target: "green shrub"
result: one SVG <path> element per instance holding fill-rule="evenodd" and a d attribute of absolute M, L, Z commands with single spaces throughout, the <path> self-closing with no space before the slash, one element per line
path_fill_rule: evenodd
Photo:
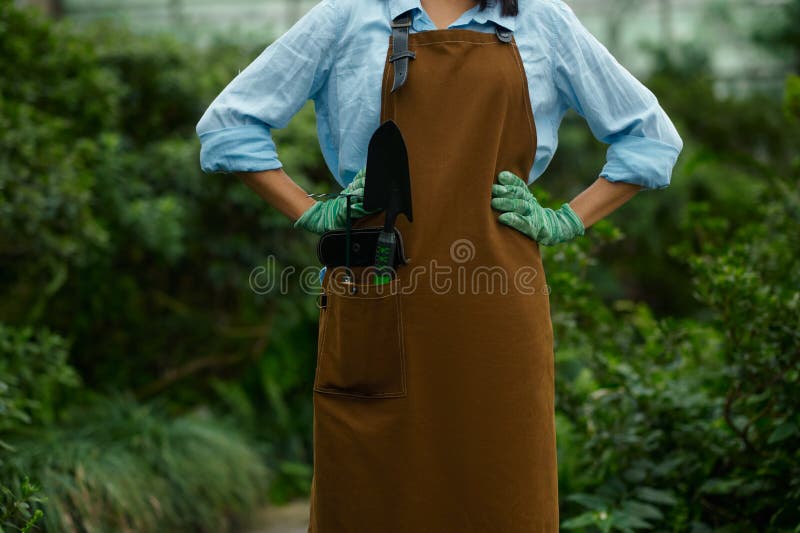
<path fill-rule="evenodd" d="M 79 378 L 73 369 L 67 364 L 68 347 L 64 339 L 46 330 L 35 331 L 31 328 L 14 328 L 0 323 L 0 444 L 5 434 L 32 425 L 55 423 L 59 406 L 64 397 L 64 389 L 79 386 Z"/>
<path fill-rule="evenodd" d="M 675 261 L 680 262 L 699 309 L 696 318 L 656 318 L 647 306 L 624 300 L 608 305 L 601 302 L 584 272 L 597 260 L 592 250 L 615 236 L 606 226 L 592 229 L 586 240 L 549 253 L 554 312 L 557 346 L 557 375 L 563 528 L 593 531 L 673 530 L 678 531 L 793 531 L 800 522 L 800 423 L 796 407 L 800 391 L 800 266 L 800 166 L 788 175 L 772 175 L 757 205 L 740 220 L 730 220 L 709 204 L 691 204 L 685 230 L 695 237 L 670 249 Z"/>

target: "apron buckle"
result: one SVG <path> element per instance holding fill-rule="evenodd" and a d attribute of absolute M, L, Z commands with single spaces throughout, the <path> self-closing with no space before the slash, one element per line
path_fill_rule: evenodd
<path fill-rule="evenodd" d="M 416 52 L 409 50 L 405 50 L 407 51 L 396 52 L 391 55 L 389 59 L 390 62 L 393 63 L 398 60 L 406 58 L 412 59 L 416 59 Z"/>
<path fill-rule="evenodd" d="M 512 32 L 509 30 L 498 25 L 496 28 L 496 34 L 499 40 L 504 43 L 510 43 L 512 40 Z"/>
<path fill-rule="evenodd" d="M 404 15 L 399 16 L 391 22 L 391 28 L 407 28 L 412 26 L 412 20 L 410 16 Z"/>

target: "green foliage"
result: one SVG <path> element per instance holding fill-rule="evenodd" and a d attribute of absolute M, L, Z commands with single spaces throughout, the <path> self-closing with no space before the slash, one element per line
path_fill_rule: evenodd
<path fill-rule="evenodd" d="M 785 57 L 790 61 L 795 71 L 800 70 L 800 30 L 796 22 L 800 17 L 800 0 L 787 0 L 779 5 L 768 15 L 770 15 L 754 33 L 754 40 L 765 46 L 768 50 Z"/>
<path fill-rule="evenodd" d="M 156 409 L 122 399 L 104 402 L 89 410 L 81 409 L 71 413 L 69 423 L 28 438 L 19 438 L 13 443 L 17 450 L 4 469 L 4 475 L 13 478 L 24 472 L 34 473 L 48 499 L 42 504 L 47 528 L 52 531 L 150 531 L 173 530 L 222 531 L 230 529 L 234 516 L 242 516 L 259 503 L 267 475 L 260 459 L 247 442 L 231 425 L 221 423 L 206 413 L 200 412 L 172 419 L 166 417 Z"/>
<path fill-rule="evenodd" d="M 52 25 L 26 12 L 15 9 L 12 2 L 0 2 L 0 26 L 14 31 L 0 31 L 0 67 L 5 72 L 14 72 L 25 64 L 25 76 L 4 76 L 0 82 L 0 252 L 4 264 L 2 318 L 16 322 L 35 321 L 42 313 L 48 300 L 64 283 L 70 266 L 84 261 L 92 248 L 102 246 L 109 237 L 90 212 L 91 192 L 94 180 L 89 163 L 96 146 L 88 137 L 113 125 L 120 105 L 121 86 L 111 72 L 99 66 L 92 44 L 71 34 L 66 28 Z"/>
<path fill-rule="evenodd" d="M 684 266 L 681 270 L 698 308 L 693 317 L 656 317 L 646 305 L 624 300 L 607 303 L 599 300 L 586 270 L 599 262 L 593 250 L 610 244 L 608 228 L 587 233 L 587 238 L 549 255 L 553 302 L 557 347 L 557 377 L 563 528 L 588 531 L 683 530 L 700 531 L 792 531 L 800 521 L 800 424 L 795 403 L 800 394 L 800 222 L 800 164 L 787 155 L 762 168 L 756 204 L 749 197 L 745 216 L 732 217 L 719 202 L 690 202 L 675 231 L 690 237 L 670 247 L 671 260 Z M 782 126 L 786 138 L 797 136 L 797 125 L 785 122 Z"/>
<path fill-rule="evenodd" d="M 775 174 L 789 175 L 800 144 L 800 128 L 793 126 L 775 100 L 775 95 L 758 93 L 748 96 L 720 96 L 710 69 L 706 51 L 689 44 L 677 48 L 671 56 L 656 50 L 656 71 L 644 82 L 654 93 L 675 124 L 684 141 L 684 148 L 673 173 L 671 186 L 663 191 L 644 191 L 608 218 L 625 230 L 626 239 L 598 250 L 602 267 L 591 272 L 591 279 L 606 301 L 623 298 L 646 302 L 659 315 L 691 315 L 698 309 L 685 275 L 685 268 L 666 252 L 672 246 L 695 238 L 691 223 L 690 206 L 698 202 L 709 203 L 720 218 L 734 222 L 761 204 Z M 605 146 L 594 140 L 582 119 L 571 112 L 561 126 L 559 152 L 540 184 L 561 197 L 572 197 L 589 184 L 604 163 Z"/>
<path fill-rule="evenodd" d="M 667 192 L 642 195 L 610 217 L 624 229 L 626 237 L 613 243 L 606 228 L 591 228 L 586 239 L 550 254 L 549 260 L 556 338 L 560 482 L 563 529 L 586 531 L 795 531 L 800 521 L 800 440 L 796 405 L 800 384 L 800 246 L 798 196 L 800 177 L 797 76 L 788 78 L 783 106 L 768 94 L 725 99 L 717 95 L 703 53 L 689 46 L 670 58 L 662 56 L 660 69 L 647 83 L 673 118 L 686 144 Z M 576 145 L 593 157 L 600 157 L 592 143 L 576 135 Z M 627 290 L 608 284 L 608 267 Z"/>
<path fill-rule="evenodd" d="M 0 162 L 0 257 L 4 265 L 0 319 L 13 323 L 43 323 L 73 340 L 72 362 L 89 386 L 113 390 L 132 386 L 144 397 L 181 384 L 188 377 L 211 377 L 211 370 L 245 371 L 248 364 L 262 355 L 276 294 L 257 297 L 249 286 L 250 272 L 274 255 L 279 266 L 313 264 L 312 238 L 297 235 L 281 214 L 269 208 L 237 180 L 227 176 L 208 177 L 200 171 L 194 125 L 211 98 L 258 51 L 223 45 L 204 52 L 165 37 L 144 40 L 118 27 L 83 31 L 80 36 L 61 23 L 52 25 L 3 3 L 3 18 L 16 30 L 0 34 L 0 48 L 10 52 L 2 58 L 8 68 L 27 59 L 33 62 L 22 96 L 9 79 L 3 90 L 6 112 L 0 140 L 4 154 Z M 309 105 L 294 119 L 292 127 L 275 133 L 284 148 L 281 159 L 294 167 L 293 176 L 306 186 L 329 180 L 319 151 L 307 149 L 316 143 L 313 109 Z M 81 109 L 94 105 L 92 115 L 63 104 L 73 92 L 88 100 L 69 103 Z M 191 394 L 200 400 L 206 391 L 195 382 L 175 394 Z M 290 296 L 291 305 L 307 309 L 311 302 Z M 40 48 L 35 42 L 62 44 Z M 72 92 L 59 96 L 67 84 Z M 161 357 L 170 353 L 169 366 Z"/>
<path fill-rule="evenodd" d="M 27 425 L 52 423 L 56 420 L 57 409 L 65 388 L 72 388 L 79 385 L 79 377 L 67 362 L 68 346 L 62 338 L 45 330 L 36 331 L 31 328 L 13 328 L 0 323 L 0 415 L 0 447 L 3 435 L 11 431 L 20 429 Z"/>
<path fill-rule="evenodd" d="M 44 516 L 42 509 L 38 508 L 46 499 L 39 495 L 41 488 L 30 482 L 27 475 L 17 475 L 12 483 L 7 480 L 9 456 L 19 453 L 18 448 L 6 440 L 46 424 L 54 424 L 60 411 L 58 406 L 64 398 L 65 392 L 78 386 L 81 380 L 67 362 L 68 347 L 64 339 L 46 330 L 35 330 L 29 327 L 15 328 L 0 323 L 0 531 L 11 530 L 30 531 Z"/>
<path fill-rule="evenodd" d="M 28 533 L 44 517 L 43 510 L 33 507 L 46 501 L 38 495 L 40 488 L 32 484 L 26 476 L 20 483 L 17 491 L 0 484 L 0 531 L 11 530 L 18 530 L 22 533 Z"/>
<path fill-rule="evenodd" d="M 26 475 L 40 485 L 49 502 L 42 505 L 47 530 L 153 530 L 181 528 L 222 530 L 231 513 L 244 513 L 266 494 L 264 460 L 239 434 L 209 417 L 169 418 L 164 414 L 203 404 L 211 388 L 202 381 L 219 369 L 243 372 L 249 362 L 260 357 L 268 335 L 271 312 L 248 288 L 249 270 L 263 262 L 269 249 L 283 250 L 279 216 L 229 178 L 210 180 L 200 172 L 194 126 L 207 102 L 251 52 L 223 45 L 207 53 L 215 68 L 206 69 L 200 53 L 166 37 L 146 42 L 119 27 L 77 32 L 66 23 L 53 23 L 0 1 L 0 26 L 14 31 L 0 31 L 0 63 L 9 73 L 26 64 L 25 77 L 5 77 L 0 83 L 0 292 L 0 347 L 0 437 L 5 448 L 0 456 L 0 478 L 4 487 L 20 487 Z M 171 401 L 156 413 L 132 403 L 112 410 L 98 393 L 133 390 L 143 399 L 160 394 Z M 10 506 L 31 505 L 20 491 L 5 493 Z M 15 527 L 25 528 L 26 515 L 9 515 Z M 256 231 L 258 238 L 233 237 L 246 227 Z"/>
<path fill-rule="evenodd" d="M 259 440 L 264 456 L 273 468 L 273 476 L 270 488 L 270 500 L 279 503 L 307 494 L 310 484 L 311 472 L 308 466 L 311 462 L 312 407 L 309 396 L 315 361 L 317 309 L 310 297 L 306 296 L 308 306 L 298 306 L 286 300 L 276 302 L 275 316 L 282 317 L 270 323 L 269 344 L 265 350 L 265 356 L 254 362 L 246 373 L 236 382 L 216 380 L 214 386 L 221 407 L 234 416 L 239 424 Z"/>
<path fill-rule="evenodd" d="M 784 109 L 785 113 L 790 120 L 800 120 L 800 76 L 794 75 L 787 79 L 785 96 L 784 99 Z"/>

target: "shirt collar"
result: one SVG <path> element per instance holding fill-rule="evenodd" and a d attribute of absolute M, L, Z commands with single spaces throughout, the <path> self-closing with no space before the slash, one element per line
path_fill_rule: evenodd
<path fill-rule="evenodd" d="M 476 22 L 484 23 L 491 21 L 511 31 L 515 31 L 516 27 L 516 17 L 510 16 L 504 16 L 501 14 L 502 6 L 498 0 L 488 0 L 486 9 L 480 12 L 476 6 L 472 19 Z M 392 19 L 405 12 L 414 9 L 422 11 L 421 0 L 390 0 L 390 15 Z"/>

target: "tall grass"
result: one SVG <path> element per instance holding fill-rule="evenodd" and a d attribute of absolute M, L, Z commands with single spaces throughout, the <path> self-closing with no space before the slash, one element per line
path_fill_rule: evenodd
<path fill-rule="evenodd" d="M 15 479 L 27 473 L 40 484 L 47 500 L 40 504 L 44 512 L 44 525 L 48 531 L 69 532 L 142 531 L 228 531 L 261 501 L 266 492 L 267 473 L 258 454 L 236 430 L 202 412 L 171 419 L 161 414 L 152 406 L 143 406 L 127 400 L 116 400 L 76 415 L 65 427 L 36 433 L 35 438 L 12 442 L 15 452 L 2 463 L 2 478 Z"/>

